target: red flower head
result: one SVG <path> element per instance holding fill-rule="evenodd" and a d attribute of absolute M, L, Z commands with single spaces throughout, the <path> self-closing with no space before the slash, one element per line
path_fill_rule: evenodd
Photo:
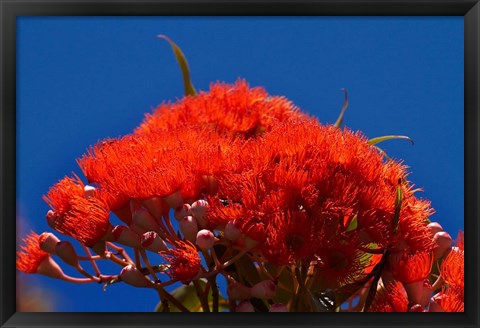
<path fill-rule="evenodd" d="M 147 115 L 145 121 L 134 133 L 139 134 L 148 134 L 160 131 L 170 131 L 176 127 L 195 124 L 206 125 L 211 124 L 247 136 L 254 135 L 270 129 L 275 122 L 295 118 L 303 117 L 304 115 L 297 112 L 295 106 L 289 101 L 282 97 L 270 96 L 262 87 L 250 88 L 245 81 L 240 80 L 232 85 L 220 83 L 211 84 L 209 92 L 201 92 L 193 97 L 186 97 L 174 104 L 164 104 L 158 107 L 152 115 Z"/>
<path fill-rule="evenodd" d="M 316 243 L 320 238 L 315 235 L 315 230 L 306 213 L 297 211 L 297 212 L 278 213 L 270 222 L 267 232 L 267 238 L 262 248 L 263 253 L 270 263 L 283 265 L 294 264 L 298 261 L 311 259 L 314 256 Z"/>
<path fill-rule="evenodd" d="M 107 232 L 110 227 L 108 206 L 104 200 L 95 196 L 84 197 L 84 186 L 78 177 L 72 178 L 66 177 L 53 186 L 44 198 L 47 203 L 53 210 L 47 213 L 47 220 L 50 226 L 59 232 L 72 237 L 78 240 L 88 246 L 92 246 L 98 242 Z"/>
<path fill-rule="evenodd" d="M 336 238 L 319 248 L 317 254 L 318 258 L 317 265 L 318 273 L 325 278 L 325 283 L 332 288 L 344 285 L 355 281 L 363 277 L 366 268 L 369 264 L 369 257 L 359 250 L 359 242 L 354 239 L 350 241 L 340 238 Z"/>
<path fill-rule="evenodd" d="M 376 293 L 375 298 L 370 308 L 369 307 L 369 312 L 408 312 L 408 300 L 406 296 L 405 290 L 403 288 L 401 283 L 397 282 L 393 282 L 388 284 L 382 288 Z"/>
<path fill-rule="evenodd" d="M 449 288 L 447 289 L 443 288 L 442 291 L 434 296 L 433 299 L 442 309 L 445 312 L 464 312 L 464 302 L 463 289 L 460 293 L 460 290 L 456 288 Z"/>
<path fill-rule="evenodd" d="M 188 282 L 197 276 L 201 268 L 201 260 L 196 248 L 191 242 L 177 241 L 176 244 L 176 249 L 171 249 L 165 252 L 160 253 L 170 264 L 169 272 L 168 273 L 171 278 L 177 280 L 184 282 Z"/>
<path fill-rule="evenodd" d="M 442 262 L 441 267 L 441 275 L 446 282 L 451 286 L 460 289 L 463 294 L 464 286 L 464 251 L 459 248 L 453 248 L 447 256 Z"/>
<path fill-rule="evenodd" d="M 400 281 L 404 285 L 416 282 L 423 281 L 430 273 L 433 263 L 433 252 L 419 252 L 412 254 L 404 253 L 402 257 L 397 261 L 390 263 L 390 270 L 393 274 L 396 279 Z"/>
<path fill-rule="evenodd" d="M 17 269 L 25 273 L 36 273 L 38 268 L 42 261 L 49 257 L 49 254 L 40 249 L 39 244 L 39 240 L 40 236 L 33 231 L 23 239 L 24 246 L 22 244 L 20 251 L 17 251 L 17 256 L 16 265 Z"/>

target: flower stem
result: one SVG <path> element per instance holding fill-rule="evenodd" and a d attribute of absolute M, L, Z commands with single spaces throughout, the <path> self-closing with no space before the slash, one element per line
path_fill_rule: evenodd
<path fill-rule="evenodd" d="M 202 306 L 203 312 L 210 312 L 208 301 L 208 295 L 207 293 L 207 298 L 205 297 L 205 293 L 203 292 L 200 284 L 198 280 L 198 279 L 193 281 L 194 286 L 197 292 L 197 295 L 200 301 Z"/>

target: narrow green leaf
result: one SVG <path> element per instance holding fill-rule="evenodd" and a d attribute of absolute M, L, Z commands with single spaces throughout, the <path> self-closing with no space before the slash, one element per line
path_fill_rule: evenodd
<path fill-rule="evenodd" d="M 340 90 L 344 92 L 344 101 L 343 106 L 341 112 L 334 125 L 335 127 L 340 128 L 344 118 L 345 112 L 348 106 L 348 94 L 346 89 L 344 88 L 343 88 Z"/>
<path fill-rule="evenodd" d="M 171 40 L 167 36 L 163 35 L 159 35 L 156 37 L 166 40 L 171 46 L 177 61 L 180 67 L 182 74 L 184 85 L 184 91 L 186 96 L 192 96 L 196 95 L 196 91 L 191 81 L 189 69 L 187 61 L 183 53 L 179 47 Z"/>
<path fill-rule="evenodd" d="M 410 141 L 412 144 L 413 145 L 414 145 L 414 141 L 410 138 L 406 136 L 390 135 L 386 136 L 385 136 L 373 138 L 368 141 L 368 142 L 370 145 L 374 145 L 379 143 L 385 141 L 393 139 L 402 139 Z"/>
<path fill-rule="evenodd" d="M 402 204 L 403 199 L 403 195 L 402 190 L 400 182 L 397 186 L 396 191 L 395 207 L 394 214 L 394 218 L 393 222 L 394 228 L 394 233 L 396 233 L 397 232 L 400 219 L 400 215 Z"/>
<path fill-rule="evenodd" d="M 344 231 L 348 232 L 352 231 L 356 229 L 358 225 L 358 221 L 357 216 L 356 214 L 349 224 L 346 230 Z"/>

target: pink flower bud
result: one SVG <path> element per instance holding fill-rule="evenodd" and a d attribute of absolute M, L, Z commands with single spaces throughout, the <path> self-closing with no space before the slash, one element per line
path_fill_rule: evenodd
<path fill-rule="evenodd" d="M 409 308 L 408 312 L 424 312 L 424 311 L 423 307 L 419 304 L 415 304 L 413 305 Z"/>
<path fill-rule="evenodd" d="M 39 247 L 44 251 L 51 254 L 55 254 L 55 248 L 56 244 L 61 241 L 55 236 L 55 235 L 49 232 L 45 232 L 40 235 L 39 240 Z"/>
<path fill-rule="evenodd" d="M 445 255 L 445 253 L 450 247 L 452 243 L 452 239 L 450 235 L 446 232 L 444 231 L 440 231 L 442 232 L 437 232 L 434 236 L 433 240 L 434 242 L 437 246 L 434 251 L 434 258 L 436 259 L 440 258 Z"/>
<path fill-rule="evenodd" d="M 235 220 L 231 220 L 233 221 L 229 221 L 225 226 L 224 233 L 224 235 L 227 240 L 234 241 L 238 239 L 242 235 L 241 231 L 237 228 L 235 224 Z"/>
<path fill-rule="evenodd" d="M 102 257 L 105 257 L 106 247 L 106 242 L 101 240 L 91 247 L 94 253 Z"/>
<path fill-rule="evenodd" d="M 159 226 L 155 219 L 149 211 L 144 208 L 139 208 L 133 212 L 132 219 L 132 223 L 143 232 L 152 231 L 157 231 L 159 230 Z"/>
<path fill-rule="evenodd" d="M 250 291 L 251 296 L 254 297 L 262 299 L 271 299 L 275 296 L 276 292 L 276 287 L 273 281 L 269 280 L 265 280 L 258 283 L 253 286 L 252 287 Z"/>
<path fill-rule="evenodd" d="M 406 290 L 410 303 L 418 304 L 422 301 L 424 288 L 424 284 L 423 280 L 422 280 L 410 283 L 408 283 L 403 285 L 405 290 Z"/>
<path fill-rule="evenodd" d="M 165 242 L 156 232 L 150 231 L 151 232 L 147 232 L 142 235 L 141 245 L 148 250 L 157 253 L 161 251 L 165 251 L 169 250 Z"/>
<path fill-rule="evenodd" d="M 120 274 L 120 278 L 126 283 L 136 287 L 150 287 L 152 286 L 152 282 L 148 279 L 133 265 L 127 265 L 121 270 Z"/>
<path fill-rule="evenodd" d="M 196 239 L 198 231 L 198 225 L 196 220 L 191 216 L 186 216 L 179 221 L 179 227 L 186 240 L 191 241 L 192 243 L 196 242 Z"/>
<path fill-rule="evenodd" d="M 234 281 L 233 281 L 228 284 L 227 293 L 230 299 L 235 300 L 244 300 L 250 298 L 250 290 L 252 289 L 238 282 Z"/>
<path fill-rule="evenodd" d="M 96 193 L 96 188 L 92 186 L 88 185 L 85 185 L 84 190 L 84 197 L 86 198 L 91 197 L 95 197 Z"/>
<path fill-rule="evenodd" d="M 444 312 L 444 309 L 436 302 L 438 301 L 445 296 L 440 293 L 436 293 L 430 300 L 429 307 L 429 312 Z"/>
<path fill-rule="evenodd" d="M 191 211 L 193 216 L 197 221 L 198 223 L 201 228 L 206 228 L 208 223 L 207 215 L 208 209 L 208 202 L 204 200 L 201 199 L 196 201 L 191 205 Z"/>
<path fill-rule="evenodd" d="M 114 227 L 112 231 L 113 239 L 115 242 L 131 247 L 137 248 L 141 248 L 141 243 L 139 235 L 133 231 L 133 230 L 126 226 L 119 225 Z"/>
<path fill-rule="evenodd" d="M 169 207 L 174 209 L 178 207 L 184 203 L 180 190 L 179 190 L 163 198 L 164 201 Z"/>
<path fill-rule="evenodd" d="M 186 216 L 192 215 L 191 214 L 191 210 L 190 212 L 191 206 L 187 203 L 184 204 L 175 209 L 174 213 L 174 217 L 179 221 Z"/>
<path fill-rule="evenodd" d="M 443 227 L 437 222 L 432 222 L 427 225 L 427 228 L 431 234 L 432 238 L 436 233 L 444 231 L 443 230 Z"/>
<path fill-rule="evenodd" d="M 55 211 L 49 210 L 46 215 L 46 219 L 48 224 L 51 228 L 55 229 L 56 224 L 55 223 L 57 218 L 54 212 Z"/>
<path fill-rule="evenodd" d="M 74 248 L 70 242 L 66 241 L 61 241 L 57 243 L 55 251 L 57 256 L 58 256 L 66 263 L 74 267 L 78 267 L 79 265 L 78 257 L 76 252 Z"/>
<path fill-rule="evenodd" d="M 424 279 L 423 290 L 423 295 L 420 304 L 423 307 L 425 307 L 429 302 L 432 292 L 432 286 L 429 281 L 428 279 Z"/>
<path fill-rule="evenodd" d="M 287 305 L 279 303 L 275 303 L 270 306 L 269 312 L 289 312 Z"/>
<path fill-rule="evenodd" d="M 207 250 L 213 247 L 215 239 L 214 234 L 209 230 L 204 229 L 199 231 L 198 232 L 196 238 L 196 243 L 200 249 L 205 250 Z"/>
<path fill-rule="evenodd" d="M 248 301 L 246 300 L 239 303 L 235 309 L 235 312 L 254 312 L 254 308 L 250 301 Z"/>
<path fill-rule="evenodd" d="M 42 260 L 40 264 L 38 265 L 36 273 L 44 275 L 52 278 L 59 279 L 64 279 L 65 275 L 59 265 L 49 256 L 46 257 L 46 258 Z"/>
<path fill-rule="evenodd" d="M 163 202 L 161 198 L 155 196 L 145 199 L 142 200 L 142 204 L 155 219 L 160 220 L 163 214 L 163 206 L 162 204 Z"/>
<path fill-rule="evenodd" d="M 245 240 L 244 245 L 246 249 L 251 249 L 257 246 L 259 243 L 258 241 L 253 239 L 249 237 L 245 237 Z"/>

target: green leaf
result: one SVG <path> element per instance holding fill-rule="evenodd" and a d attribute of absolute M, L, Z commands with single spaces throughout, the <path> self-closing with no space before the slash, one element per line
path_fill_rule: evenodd
<path fill-rule="evenodd" d="M 368 141 L 369 145 L 374 145 L 384 141 L 395 139 L 401 139 L 410 141 L 412 144 L 413 145 L 414 145 L 414 141 L 410 138 L 406 136 L 392 135 L 387 135 L 389 136 L 384 136 L 373 138 Z"/>
<path fill-rule="evenodd" d="M 399 183 L 396 189 L 396 196 L 395 203 L 394 218 L 393 223 L 394 229 L 394 233 L 396 233 L 398 229 L 400 218 L 400 213 L 402 205 L 403 198 L 402 187 L 401 189 L 401 184 Z"/>
<path fill-rule="evenodd" d="M 349 224 L 345 231 L 348 232 L 352 231 L 356 229 L 358 225 L 358 221 L 357 216 L 356 214 Z"/>
<path fill-rule="evenodd" d="M 197 296 L 197 292 L 193 284 L 180 286 L 170 294 L 174 297 L 189 310 L 192 312 L 203 312 L 202 307 L 200 301 Z M 228 301 L 219 293 L 219 311 L 228 310 Z M 181 312 L 175 305 L 169 302 L 170 312 Z M 213 297 L 212 290 L 211 288 L 208 297 L 208 301 L 211 309 L 213 302 Z M 206 283 L 206 279 L 198 279 L 202 289 L 205 289 Z M 159 302 L 156 307 L 154 312 L 161 312 L 161 302 Z"/>
<path fill-rule="evenodd" d="M 182 74 L 184 85 L 184 91 L 186 96 L 192 96 L 196 95 L 196 91 L 191 81 L 189 69 L 187 61 L 183 53 L 179 47 L 171 40 L 167 36 L 163 35 L 158 35 L 158 37 L 167 41 L 171 46 L 177 61 L 180 67 Z"/>
<path fill-rule="evenodd" d="M 341 125 L 343 121 L 345 112 L 348 106 L 348 94 L 346 89 L 344 88 L 343 88 L 340 90 L 344 92 L 344 103 L 341 112 L 334 125 L 335 127 L 340 128 Z"/>

